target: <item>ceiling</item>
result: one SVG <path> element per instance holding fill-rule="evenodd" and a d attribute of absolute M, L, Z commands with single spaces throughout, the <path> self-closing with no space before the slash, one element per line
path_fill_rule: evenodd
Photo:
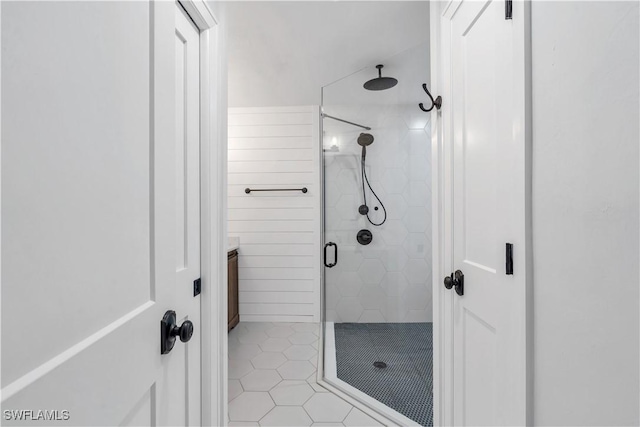
<path fill-rule="evenodd" d="M 321 87 L 368 67 L 372 69 L 371 78 L 376 77 L 375 65 L 399 53 L 428 41 L 429 33 L 429 4 L 425 1 L 356 1 L 244 2 L 245 1 L 226 3 L 229 47 L 229 107 L 306 105 L 321 104 Z"/>

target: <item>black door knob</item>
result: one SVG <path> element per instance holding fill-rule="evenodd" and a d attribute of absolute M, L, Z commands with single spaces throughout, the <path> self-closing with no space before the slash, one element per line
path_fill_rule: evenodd
<path fill-rule="evenodd" d="M 460 296 L 464 296 L 464 275 L 461 270 L 456 270 L 456 272 L 451 274 L 451 276 L 444 277 L 444 282 L 445 288 L 449 290 L 455 287 L 456 293 Z"/>
<path fill-rule="evenodd" d="M 175 337 L 175 336 L 179 336 L 181 342 L 188 342 L 191 338 L 193 334 L 194 328 L 193 324 L 190 320 L 185 320 L 181 326 L 174 326 L 171 331 L 171 335 Z"/>
<path fill-rule="evenodd" d="M 444 284 L 446 289 L 450 290 L 454 285 L 453 280 L 453 278 L 449 276 L 446 276 L 444 279 Z"/>
<path fill-rule="evenodd" d="M 176 314 L 174 310 L 170 310 L 165 313 L 161 322 L 161 354 L 166 354 L 170 352 L 175 345 L 176 337 L 179 337 L 181 342 L 187 342 L 191 339 L 194 330 L 194 326 L 192 322 L 186 319 L 179 327 L 177 324 Z"/>

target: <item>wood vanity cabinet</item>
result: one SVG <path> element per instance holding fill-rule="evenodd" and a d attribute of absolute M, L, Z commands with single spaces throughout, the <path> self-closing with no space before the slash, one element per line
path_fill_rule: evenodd
<path fill-rule="evenodd" d="M 228 329 L 229 331 L 239 323 L 239 302 L 238 279 L 238 254 L 236 249 L 232 251 L 228 252 Z"/>

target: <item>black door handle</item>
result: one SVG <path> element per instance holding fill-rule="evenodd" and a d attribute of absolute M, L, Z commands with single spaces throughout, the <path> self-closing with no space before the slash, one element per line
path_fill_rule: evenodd
<path fill-rule="evenodd" d="M 324 249 L 324 263 L 325 267 L 330 268 L 334 267 L 337 263 L 338 259 L 338 248 L 336 243 L 333 242 L 329 242 L 325 244 Z M 334 254 L 335 254 L 333 263 L 327 263 L 327 248 L 331 246 L 335 247 L 335 251 Z"/>
<path fill-rule="evenodd" d="M 186 320 L 179 326 L 177 325 L 176 314 L 172 309 L 166 312 L 161 321 L 161 354 L 166 354 L 170 352 L 175 345 L 176 337 L 179 337 L 181 342 L 188 342 L 192 337 L 194 329 L 193 322 Z"/>
<path fill-rule="evenodd" d="M 455 287 L 456 293 L 460 296 L 464 296 L 464 275 L 461 270 L 456 270 L 456 272 L 450 274 L 452 275 L 444 277 L 444 284 L 445 288 L 449 290 Z"/>
<path fill-rule="evenodd" d="M 447 290 L 451 290 L 454 285 L 453 278 L 453 274 L 452 272 L 451 276 L 446 276 L 444 279 L 444 285 Z"/>

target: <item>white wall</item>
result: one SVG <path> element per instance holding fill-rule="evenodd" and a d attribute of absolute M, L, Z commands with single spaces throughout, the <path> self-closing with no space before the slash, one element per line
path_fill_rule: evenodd
<path fill-rule="evenodd" d="M 639 157 L 639 14 L 637 2 L 534 2 L 532 7 L 533 65 L 533 190 L 534 274 L 534 419 L 536 425 L 635 425 L 639 424 Z"/>
<path fill-rule="evenodd" d="M 229 216 L 229 234 L 240 238 L 239 267 L 240 321 L 263 321 L 304 322 L 319 321 L 320 283 L 320 209 L 321 191 L 319 179 L 318 107 L 254 108 L 234 108 L 229 110 L 228 196 Z M 246 188 L 307 188 L 309 192 L 264 192 L 244 193 Z"/>
<path fill-rule="evenodd" d="M 320 88 L 365 67 L 371 67 L 371 79 L 376 73 L 374 66 L 382 60 L 428 40 L 429 4 L 424 1 L 236 1 L 227 3 L 229 23 L 229 99 L 231 107 L 283 106 L 294 105 L 316 105 L 321 103 Z"/>

